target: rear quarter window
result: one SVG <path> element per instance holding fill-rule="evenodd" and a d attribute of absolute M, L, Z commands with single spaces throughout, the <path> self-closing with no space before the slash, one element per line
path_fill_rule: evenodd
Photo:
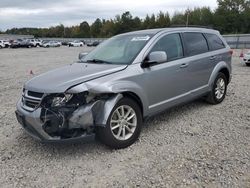
<path fill-rule="evenodd" d="M 205 34 L 206 37 L 208 42 L 209 48 L 209 49 L 213 51 L 213 50 L 217 50 L 225 48 L 225 46 L 223 42 L 217 35 L 213 34 Z"/>
<path fill-rule="evenodd" d="M 183 36 L 185 43 L 186 52 L 188 56 L 192 56 L 208 52 L 209 51 L 207 42 L 205 38 L 202 33 L 193 33 L 189 32 L 191 33 L 184 33 Z"/>

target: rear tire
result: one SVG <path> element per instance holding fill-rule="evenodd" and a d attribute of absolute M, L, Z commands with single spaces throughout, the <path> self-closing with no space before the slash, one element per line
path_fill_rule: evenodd
<path fill-rule="evenodd" d="M 212 92 L 211 90 L 207 97 L 207 102 L 208 102 L 215 105 L 221 103 L 225 98 L 227 92 L 227 88 L 228 82 L 226 76 L 222 73 L 220 72 L 217 76 L 214 82 L 212 88 Z"/>
<path fill-rule="evenodd" d="M 246 63 L 246 67 L 247 65 L 249 68 L 250 64 L 250 63 Z"/>
<path fill-rule="evenodd" d="M 120 149 L 125 148 L 133 144 L 138 138 L 140 134 L 142 125 L 142 114 L 139 105 L 133 100 L 129 98 L 122 98 L 115 106 L 112 110 L 109 116 L 107 123 L 105 127 L 98 127 L 96 131 L 97 133 L 97 137 L 101 142 L 110 147 L 114 149 Z"/>

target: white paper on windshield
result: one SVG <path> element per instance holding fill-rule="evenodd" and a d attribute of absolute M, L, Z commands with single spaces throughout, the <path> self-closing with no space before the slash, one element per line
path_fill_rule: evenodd
<path fill-rule="evenodd" d="M 132 41 L 148 41 L 150 38 L 150 36 L 139 36 L 141 37 L 136 37 L 132 38 L 131 42 Z"/>

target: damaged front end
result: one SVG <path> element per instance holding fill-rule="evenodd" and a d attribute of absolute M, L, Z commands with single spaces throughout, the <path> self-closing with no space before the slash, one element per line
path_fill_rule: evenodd
<path fill-rule="evenodd" d="M 80 93 L 68 94 L 70 93 L 43 95 L 39 103 L 35 106 L 31 106 L 31 101 L 35 103 L 36 97 L 29 95 L 30 91 L 25 91 L 21 100 L 18 102 L 16 114 L 19 122 L 31 136 L 42 141 L 47 142 L 63 141 L 81 139 L 93 139 L 95 135 L 95 128 L 98 126 L 105 126 L 109 116 L 113 108 L 120 98 L 122 98 L 121 94 L 115 94 L 111 93 L 107 94 L 94 94 L 87 91 Z"/>

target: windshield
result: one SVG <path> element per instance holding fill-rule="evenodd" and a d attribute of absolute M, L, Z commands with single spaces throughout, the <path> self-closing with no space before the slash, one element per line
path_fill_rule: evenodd
<path fill-rule="evenodd" d="M 149 40 L 152 36 L 147 34 L 141 35 L 143 34 L 134 34 L 128 35 L 130 34 L 126 35 L 122 35 L 114 37 L 104 42 L 98 47 L 91 52 L 80 61 L 81 62 L 103 63 L 116 64 L 131 64 L 136 57 Z"/>

